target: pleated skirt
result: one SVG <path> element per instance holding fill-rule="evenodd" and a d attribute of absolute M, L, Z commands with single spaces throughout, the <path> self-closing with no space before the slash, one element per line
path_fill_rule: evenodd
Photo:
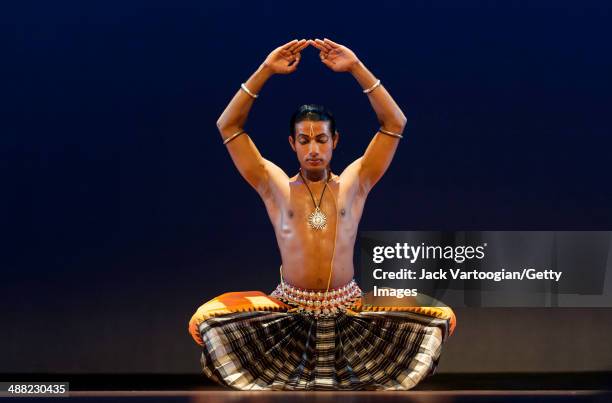
<path fill-rule="evenodd" d="M 238 390 L 407 390 L 412 388 L 436 369 L 444 340 L 448 334 L 449 321 L 412 312 L 340 312 L 331 317 L 315 317 L 305 313 L 293 312 L 254 311 L 232 313 L 209 318 L 199 323 L 197 330 L 203 341 L 201 363 L 204 374 L 219 384 Z"/>

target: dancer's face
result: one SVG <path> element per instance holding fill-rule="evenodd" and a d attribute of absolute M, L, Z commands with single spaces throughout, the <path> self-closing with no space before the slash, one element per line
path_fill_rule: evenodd
<path fill-rule="evenodd" d="M 289 142 L 292 148 L 296 153 L 302 169 L 312 171 L 325 170 L 332 158 L 333 150 L 337 144 L 339 135 L 332 137 L 328 121 L 311 121 L 307 120 L 296 123 L 295 128 L 295 141 L 292 136 L 289 136 Z"/>

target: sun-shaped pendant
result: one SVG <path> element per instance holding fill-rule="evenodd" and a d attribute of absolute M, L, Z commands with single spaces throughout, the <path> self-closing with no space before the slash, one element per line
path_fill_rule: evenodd
<path fill-rule="evenodd" d="M 319 230 L 325 228 L 327 222 L 327 218 L 325 214 L 317 207 L 314 212 L 311 213 L 308 218 L 308 223 L 312 229 Z"/>

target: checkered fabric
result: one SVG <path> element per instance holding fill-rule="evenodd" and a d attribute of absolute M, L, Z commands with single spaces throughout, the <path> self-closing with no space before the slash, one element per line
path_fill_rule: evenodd
<path fill-rule="evenodd" d="M 305 313 L 295 312 L 292 307 L 275 298 L 258 291 L 249 292 L 224 294 L 202 305 L 191 319 L 189 329 L 195 341 L 202 346 L 201 364 L 204 374 L 217 383 L 239 390 L 409 390 L 435 371 L 445 339 L 453 332 L 456 321 L 451 308 L 419 307 L 386 307 L 356 304 L 350 309 L 330 317 L 315 317 Z"/>
<path fill-rule="evenodd" d="M 260 291 L 246 291 L 242 292 L 229 292 L 216 297 L 199 307 L 189 322 L 189 332 L 198 345 L 204 346 L 199 327 L 202 322 L 213 317 L 239 312 L 268 311 L 282 311 L 286 312 L 290 310 L 290 306 L 277 299 L 267 295 Z"/>

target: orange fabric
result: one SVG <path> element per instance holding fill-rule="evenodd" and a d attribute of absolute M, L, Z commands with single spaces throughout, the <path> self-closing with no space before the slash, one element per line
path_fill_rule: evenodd
<path fill-rule="evenodd" d="M 198 308 L 196 312 L 192 317 L 189 323 L 189 332 L 198 345 L 204 346 L 198 327 L 201 323 L 208 318 L 230 313 L 256 311 L 286 311 L 292 308 L 281 301 L 260 291 L 244 291 L 242 292 L 229 292 L 221 295 L 210 300 Z"/>
<path fill-rule="evenodd" d="M 199 332 L 199 325 L 204 321 L 209 318 L 226 314 L 238 312 L 263 311 L 270 311 L 285 312 L 294 308 L 275 298 L 260 291 L 244 291 L 242 292 L 228 292 L 212 299 L 200 306 L 190 320 L 189 325 L 189 332 L 197 344 L 204 345 Z M 412 312 L 431 317 L 448 320 L 449 322 L 449 336 L 453 333 L 456 326 L 456 316 L 451 308 L 447 307 L 405 306 L 385 306 L 384 299 L 375 304 L 363 304 L 363 300 L 359 300 L 349 309 L 355 313 L 363 311 L 395 311 Z"/>
<path fill-rule="evenodd" d="M 449 321 L 449 336 L 454 332 L 456 325 L 456 316 L 450 307 L 433 307 L 411 306 L 392 306 L 370 305 L 363 305 L 361 299 L 350 309 L 356 312 L 367 311 L 384 311 L 413 312 L 419 314 L 437 318 L 444 319 Z"/>

